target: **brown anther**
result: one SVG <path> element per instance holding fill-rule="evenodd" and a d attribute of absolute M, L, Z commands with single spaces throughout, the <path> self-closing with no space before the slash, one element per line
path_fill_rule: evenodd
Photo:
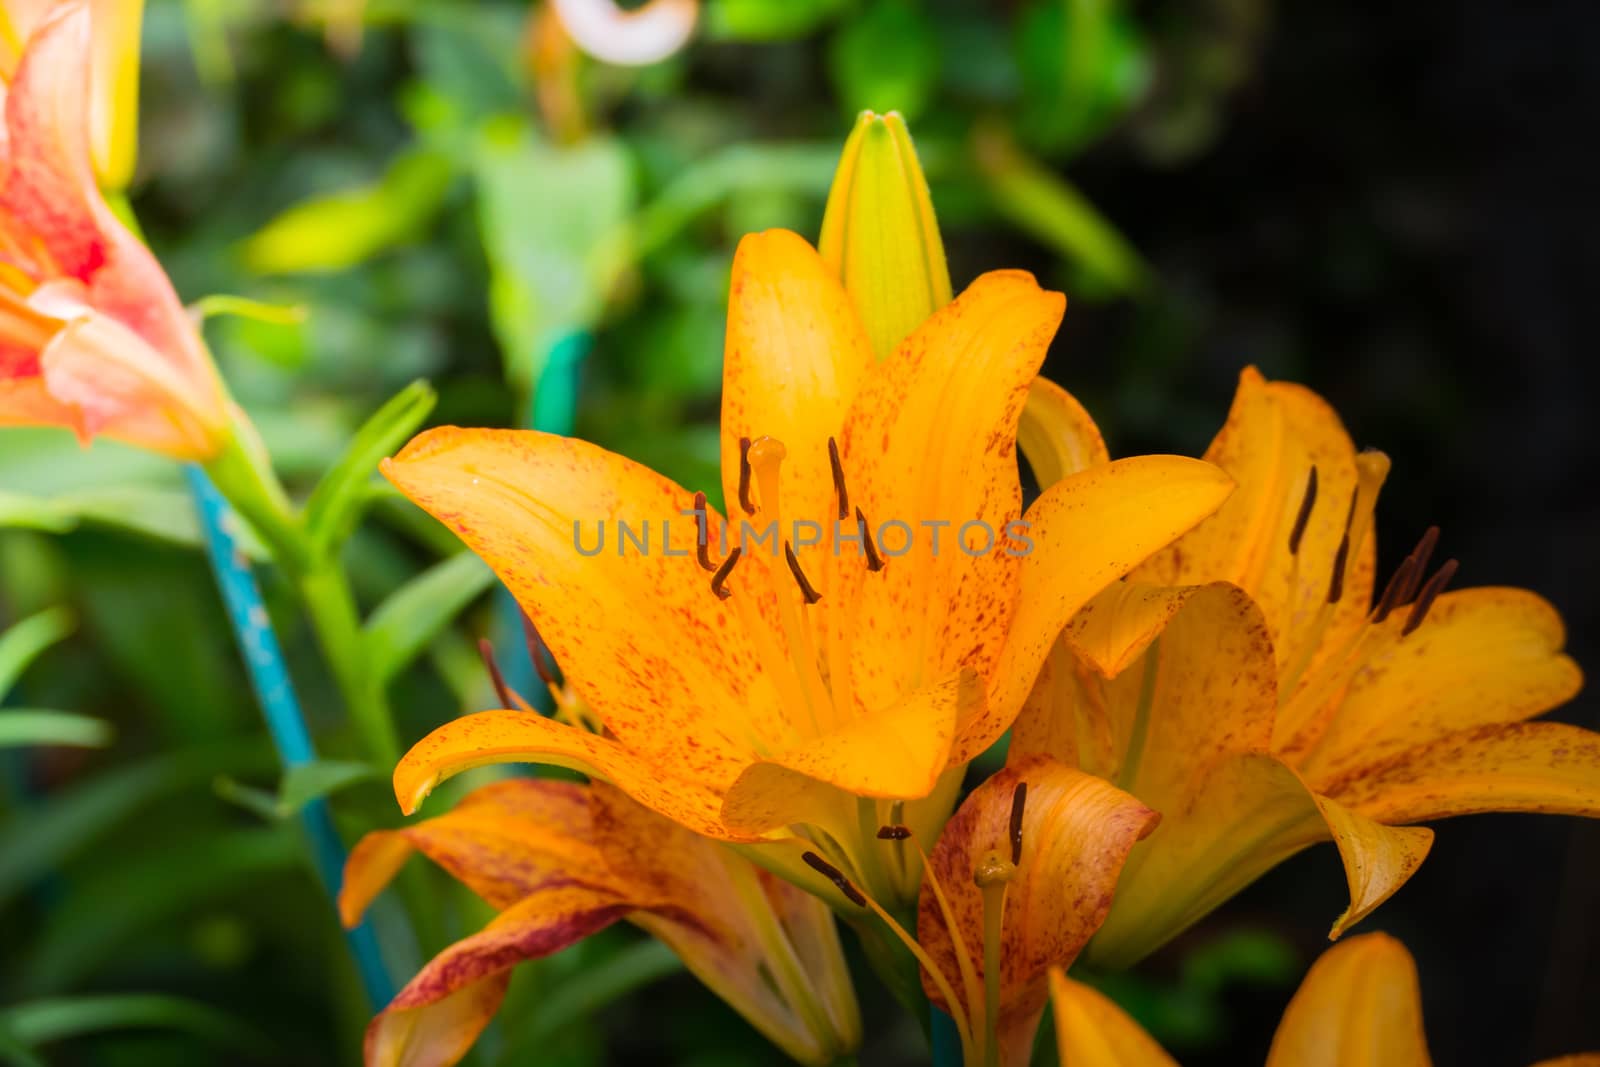
<path fill-rule="evenodd" d="M 740 458 L 738 492 L 738 502 L 747 515 L 754 515 L 756 510 L 750 495 L 752 472 L 749 456 L 752 440 L 748 437 L 740 437 Z"/>
<path fill-rule="evenodd" d="M 742 547 L 735 546 L 713 575 L 711 582 L 711 588 L 713 592 L 719 599 L 726 600 L 732 595 L 731 591 L 725 587 L 725 583 L 742 554 Z"/>
<path fill-rule="evenodd" d="M 820 593 L 814 588 L 804 573 L 791 545 L 785 540 L 784 548 L 786 562 L 802 593 L 804 599 L 807 604 L 814 604 L 822 598 Z"/>
<path fill-rule="evenodd" d="M 902 825 L 886 825 L 879 828 L 876 835 L 879 840 L 903 841 L 912 837 L 913 833 L 910 827 Z"/>
<path fill-rule="evenodd" d="M 526 643 L 532 663 L 538 676 L 545 685 L 552 686 L 557 684 L 553 669 L 546 653 L 547 647 L 528 614 L 524 611 L 520 613 Z"/>
<path fill-rule="evenodd" d="M 848 518 L 850 513 L 848 493 L 839 450 L 835 439 L 831 436 L 828 440 L 828 451 L 833 480 L 836 493 L 838 510 L 837 516 L 840 521 Z"/>
<path fill-rule="evenodd" d="M 712 561 L 709 550 L 709 524 L 706 495 L 704 492 L 695 492 L 693 510 L 697 515 L 696 519 L 697 531 L 696 540 L 697 548 L 696 555 L 699 565 L 708 572 L 714 572 L 717 565 Z"/>
<path fill-rule="evenodd" d="M 488 638 L 480 638 L 478 645 L 480 653 L 492 681 L 497 697 L 503 708 L 511 709 L 519 706 L 511 693 L 497 662 L 493 646 Z"/>
<path fill-rule="evenodd" d="M 1310 469 L 1306 486 L 1301 504 L 1289 537 L 1288 546 L 1291 554 L 1297 554 L 1314 506 L 1318 489 L 1318 468 L 1313 464 Z"/>
<path fill-rule="evenodd" d="M 1401 631 L 1402 638 L 1409 635 L 1422 625 L 1434 601 L 1453 577 L 1458 568 L 1458 561 L 1450 558 L 1423 586 Z"/>
<path fill-rule="evenodd" d="M 1399 594 L 1410 583 L 1415 561 L 1413 557 L 1408 556 L 1399 566 L 1384 589 L 1373 612 L 1372 619 L 1373 624 L 1382 623 L 1399 603 Z"/>
<path fill-rule="evenodd" d="M 1327 598 L 1328 604 L 1337 604 L 1342 596 L 1344 580 L 1350 548 L 1350 534 L 1357 502 L 1357 496 L 1353 494 L 1339 546 L 1336 551 Z"/>
<path fill-rule="evenodd" d="M 829 879 L 851 902 L 860 907 L 866 907 L 866 899 L 856 887 L 844 876 L 842 872 L 814 852 L 806 850 L 801 857 L 806 864 Z"/>
<path fill-rule="evenodd" d="M 874 572 L 882 571 L 884 562 L 879 553 L 871 535 L 868 522 L 861 508 L 857 507 L 855 511 L 855 516 L 865 552 L 867 557 L 867 566 L 869 571 Z"/>
<path fill-rule="evenodd" d="M 1438 542 L 1440 533 L 1439 527 L 1433 526 L 1426 531 L 1408 558 L 1415 562 L 1405 586 L 1399 592 L 1396 599 L 1396 606 L 1408 604 L 1414 599 L 1432 554 Z"/>
<path fill-rule="evenodd" d="M 1015 865 L 1021 862 L 1023 831 L 1023 822 L 1027 793 L 1027 783 L 1020 780 L 1014 788 L 1009 823 L 1009 835 L 1011 846 L 1011 862 Z"/>

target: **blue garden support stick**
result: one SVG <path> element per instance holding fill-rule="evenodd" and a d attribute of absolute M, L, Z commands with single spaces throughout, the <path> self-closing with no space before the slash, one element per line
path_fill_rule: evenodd
<path fill-rule="evenodd" d="M 558 336 L 551 345 L 531 397 L 526 422 L 530 428 L 554 434 L 570 435 L 574 427 L 579 374 L 592 344 L 592 334 L 582 329 L 576 329 Z M 500 665 L 509 688 L 527 698 L 540 711 L 550 711 L 550 700 L 545 688 L 534 676 L 531 652 L 523 650 L 525 645 L 521 609 L 509 592 L 502 588 L 497 603 L 497 647 L 500 651 Z"/>
<path fill-rule="evenodd" d="M 184 468 L 196 503 L 211 566 L 256 696 L 282 764 L 288 769 L 315 761 L 315 751 L 255 577 L 230 525 L 236 521 L 226 502 L 200 467 L 191 465 Z M 345 852 L 325 800 L 317 797 L 299 812 L 316 872 L 331 901 L 341 887 Z M 344 933 L 368 998 L 375 1010 L 389 1003 L 395 992 L 370 919 Z"/>

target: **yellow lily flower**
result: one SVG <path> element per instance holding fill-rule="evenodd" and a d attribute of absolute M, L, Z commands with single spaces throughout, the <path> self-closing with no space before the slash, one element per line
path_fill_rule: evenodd
<path fill-rule="evenodd" d="M 481 931 L 448 947 L 418 973 L 367 1029 L 366 1067 L 398 1065 L 445 1067 L 462 1059 L 500 1006 L 515 964 L 549 955 L 624 918 L 666 943 L 698 978 L 794 1060 L 820 1067 L 855 1049 L 861 1038 L 858 1012 L 831 912 L 819 900 L 759 870 L 724 847 L 688 832 L 603 785 L 515 778 L 476 789 L 445 815 L 397 830 L 370 833 L 351 851 L 339 900 L 342 919 L 351 926 L 414 852 L 421 852 L 460 880 L 501 913 Z"/>
<path fill-rule="evenodd" d="M 1425 1038 L 1417 970 L 1411 955 L 1399 941 L 1382 933 L 1358 936 L 1329 949 L 1314 963 L 1283 1015 L 1266 1060 L 1266 1067 L 1432 1067 Z M 1058 969 L 1051 972 L 1049 981 L 1060 1063 L 1074 1067 L 1176 1067 L 1176 1061 L 1115 1004 L 1094 989 L 1070 979 Z M 1543 1061 L 1534 1067 L 1600 1067 L 1600 1054 L 1589 1053 Z"/>
<path fill-rule="evenodd" d="M 1100 597 L 1073 620 L 1048 662 L 1013 735 L 1015 759 L 1044 752 L 1106 777 L 1164 814 L 1163 827 L 1131 855 L 1112 911 L 1088 952 L 1100 966 L 1127 966 L 1174 936 L 1283 859 L 1308 845 L 1332 838 L 1344 861 L 1352 902 L 1331 930 L 1335 937 L 1385 901 L 1421 865 L 1433 831 L 1409 824 L 1482 810 L 1600 814 L 1600 735 L 1562 724 L 1525 721 L 1572 697 L 1582 683 L 1579 670 L 1563 653 L 1561 620 L 1548 603 L 1527 591 L 1494 587 L 1442 593 L 1454 560 L 1425 580 L 1434 530 L 1376 596 L 1372 513 L 1389 461 L 1381 453 L 1357 452 L 1334 412 L 1312 392 L 1247 370 L 1226 425 L 1205 455 L 1240 485 L 1216 514 Z M 1065 407 L 1039 431 L 1045 441 L 1087 442 L 1095 435 Z"/>
<path fill-rule="evenodd" d="M 89 135 L 94 171 L 104 189 L 123 190 L 133 176 L 137 143 L 139 56 L 143 0 L 91 0 L 92 44 L 89 85 Z M 66 6 L 72 0 L 0 0 L 0 81 L 9 87 L 16 77 L 27 41 L 55 7 Z"/>
<path fill-rule="evenodd" d="M 866 843 L 895 802 L 925 796 L 1007 729 L 1059 627 L 1097 592 L 1215 509 L 1232 486 L 1212 465 L 1176 457 L 1146 457 L 1100 466 L 1063 479 L 1023 514 L 1014 449 L 1015 422 L 1064 303 L 1020 271 L 986 274 L 879 362 L 840 282 L 801 237 L 778 230 L 745 238 L 733 266 L 723 392 L 723 495 L 741 514 L 737 529 L 697 496 L 639 465 L 584 442 L 539 433 L 445 428 L 424 433 L 382 468 L 393 484 L 461 536 L 509 585 L 604 730 L 596 734 L 512 710 L 486 712 L 449 722 L 414 747 L 395 769 L 395 793 L 408 813 L 444 778 L 484 763 L 520 760 L 560 764 L 611 782 L 647 806 L 704 835 L 740 843 L 789 837 L 788 826 L 809 825 L 838 843 L 837 858 L 876 889 L 876 843 Z M 820 880 L 791 863 L 803 885 Z"/>

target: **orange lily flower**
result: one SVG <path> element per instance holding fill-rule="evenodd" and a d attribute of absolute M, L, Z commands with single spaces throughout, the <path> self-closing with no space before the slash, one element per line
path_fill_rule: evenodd
<path fill-rule="evenodd" d="M 509 585 L 604 728 L 596 734 L 516 711 L 491 711 L 450 722 L 416 745 L 395 770 L 396 795 L 408 813 L 445 777 L 484 763 L 521 760 L 561 764 L 609 781 L 653 809 L 706 836 L 742 843 L 793 837 L 786 828 L 809 825 L 840 844 L 838 857 L 875 891 L 887 884 L 868 840 L 896 802 L 926 796 L 1009 727 L 1058 628 L 1094 594 L 1215 509 L 1231 485 L 1213 466 L 1176 457 L 1141 457 L 1065 477 L 1024 514 L 1014 452 L 1015 423 L 1064 303 L 1021 272 L 988 273 L 878 361 L 841 282 L 801 237 L 777 230 L 743 240 L 733 267 L 723 393 L 723 496 L 740 513 L 737 525 L 657 473 L 587 443 L 534 432 L 440 429 L 423 434 L 382 467 L 393 484 L 460 535 Z M 785 871 L 806 886 L 820 880 L 791 861 Z"/>
<path fill-rule="evenodd" d="M 1433 831 L 1409 824 L 1486 810 L 1600 815 L 1600 735 L 1563 724 L 1526 722 L 1577 693 L 1582 675 L 1564 654 L 1562 621 L 1548 603 L 1528 591 L 1495 587 L 1441 592 L 1456 566 L 1451 560 L 1425 581 L 1434 530 L 1376 596 L 1372 513 L 1389 461 L 1379 452 L 1357 452 L 1334 412 L 1308 389 L 1266 380 L 1246 370 L 1227 423 L 1205 456 L 1235 478 L 1240 489 L 1216 514 L 1100 597 L 1073 621 L 1052 656 L 1013 735 L 1015 758 L 1045 752 L 1106 777 L 1165 815 L 1161 829 L 1131 855 L 1112 912 L 1088 951 L 1098 965 L 1124 966 L 1147 954 L 1298 849 L 1332 838 L 1344 861 L 1352 902 L 1332 928 L 1335 938 L 1395 892 L 1426 857 Z M 1072 442 L 1092 454 L 1092 425 L 1064 406 L 1039 426 L 1041 441 Z"/>
<path fill-rule="evenodd" d="M 1389 1067 L 1431 1067 L 1423 1023 L 1419 983 L 1415 963 L 1403 944 L 1388 935 L 1376 933 L 1355 937 L 1327 950 L 1313 965 L 1285 1011 L 1267 1057 L 1266 1067 L 1364 1067 L 1374 1063 Z M 1049 978 L 1060 1063 L 1074 1067 L 1176 1067 L 1176 1062 L 1133 1020 L 1104 995 L 1053 970 Z M 1534 1067 L 1600 1067 L 1600 1054 L 1590 1053 L 1543 1061 Z"/>
<path fill-rule="evenodd" d="M 90 6 L 82 0 L 62 0 L 41 20 L 25 44 L 16 73 L 4 93 L 4 137 L 0 141 L 0 422 L 71 427 L 85 442 L 99 433 L 179 458 L 204 460 L 216 456 L 228 441 L 230 404 L 209 355 L 160 266 L 136 237 L 117 220 L 97 189 L 89 159 L 87 77 L 90 49 Z"/>
<path fill-rule="evenodd" d="M 499 1008 L 515 964 L 551 954 L 624 918 L 666 943 L 697 977 L 796 1061 L 821 1066 L 854 1049 L 861 1039 L 858 1013 L 831 912 L 818 900 L 754 867 L 729 849 L 683 830 L 605 785 L 513 778 L 476 789 L 445 815 L 397 830 L 368 833 L 349 856 L 339 902 L 342 919 L 351 926 L 413 853 L 420 852 L 450 872 L 501 913 L 481 931 L 448 947 L 424 967 L 369 1026 L 364 1056 L 368 1067 L 399 1065 L 446 1067 L 461 1060 Z"/>
<path fill-rule="evenodd" d="M 90 0 L 92 23 L 92 49 L 89 72 L 89 132 L 93 166 L 103 186 L 120 190 L 128 184 L 134 169 L 137 135 L 139 52 L 143 0 Z M 0 0 L 0 82 L 10 85 L 16 76 L 27 39 L 62 0 Z"/>
<path fill-rule="evenodd" d="M 1161 817 L 1128 794 L 1099 778 L 1041 757 L 1006 768 L 975 789 L 947 823 L 925 868 L 918 910 L 916 954 L 926 995 L 954 1019 L 968 1067 L 1027 1065 L 1047 997 L 1047 969 L 1069 966 L 1106 916 L 1117 879 L 1131 848 L 1154 828 Z M 886 827 L 879 835 L 893 842 L 897 862 L 921 862 L 920 846 L 911 858 L 899 853 L 912 835 L 906 827 Z M 873 904 L 887 924 L 893 921 Z"/>

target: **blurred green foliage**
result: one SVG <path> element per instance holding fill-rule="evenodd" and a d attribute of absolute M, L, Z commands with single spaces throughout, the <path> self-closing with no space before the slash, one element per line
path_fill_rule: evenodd
<path fill-rule="evenodd" d="M 1145 167 L 1203 150 L 1252 55 L 1265 4 L 1212 0 L 1152 24 L 1126 0 L 1034 0 L 994 6 L 947 0 L 707 0 L 687 50 L 647 69 L 609 68 L 571 51 L 541 4 L 510 0 L 148 0 L 140 168 L 131 204 L 184 299 L 198 304 L 226 378 L 330 547 L 354 531 L 345 554 L 404 739 L 493 700 L 471 642 L 491 628 L 488 570 L 373 478 L 373 465 L 423 422 L 561 425 L 715 494 L 720 356 L 728 267 L 740 233 L 784 225 L 814 238 L 839 147 L 855 111 L 898 109 L 910 119 L 952 247 L 1021 246 L 1077 299 L 1149 300 L 1157 285 L 1136 250 L 1067 177 L 1079 154 L 1110 143 Z M 288 818 L 312 797 L 330 796 L 345 837 L 400 821 L 382 770 L 359 763 L 333 686 L 285 589 L 267 572 L 267 596 L 325 761 L 280 780 L 198 546 L 199 530 L 173 465 L 106 442 L 84 452 L 63 433 L 0 430 L 0 625 L 0 689 L 11 690 L 0 719 L 0 1062 L 135 1063 L 353 1063 L 368 1011 Z M 477 1063 L 771 1063 L 763 1041 L 685 977 L 666 981 L 646 1004 L 629 993 L 680 969 L 659 947 L 618 929 L 518 975 L 500 1025 L 479 1045 Z M 1194 1040 L 1222 1033 L 1216 987 L 1238 973 L 1287 982 L 1269 943 L 1198 955 L 1164 1010 L 1186 1009 Z M 416 872 L 443 906 L 385 945 L 401 972 L 488 918 L 481 903 L 433 870 Z M 877 1027 L 863 1063 L 915 1062 L 916 1028 Z M 441 790 L 449 799 L 483 778 L 468 775 Z M 968 253 L 957 266 L 1011 266 Z"/>

